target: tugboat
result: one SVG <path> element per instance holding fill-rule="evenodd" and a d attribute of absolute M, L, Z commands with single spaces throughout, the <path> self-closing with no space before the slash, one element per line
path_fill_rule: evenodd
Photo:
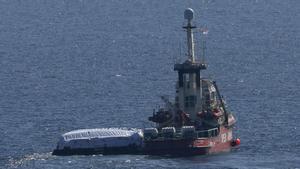
<path fill-rule="evenodd" d="M 201 77 L 201 70 L 205 70 L 208 66 L 203 62 L 195 60 L 193 30 L 197 27 L 192 25 L 192 21 L 194 14 L 193 10 L 189 8 L 184 11 L 184 16 L 187 21 L 187 25 L 183 27 L 187 33 L 188 59 L 183 63 L 174 65 L 174 70 L 178 72 L 178 80 L 176 86 L 176 95 L 174 104 L 165 97 L 161 97 L 165 104 L 165 108 L 160 109 L 156 112 L 154 111 L 153 116 L 149 117 L 150 121 L 156 123 L 157 127 L 153 128 L 145 128 L 143 131 L 139 129 L 117 128 L 109 128 L 87 129 L 76 130 L 63 134 L 60 138 L 52 154 L 55 155 L 79 155 L 102 154 L 134 154 L 157 155 L 202 155 L 230 151 L 232 147 L 239 145 L 241 140 L 233 138 L 232 130 L 236 121 L 232 113 L 228 111 L 225 103 L 220 93 L 215 81 Z"/>
<path fill-rule="evenodd" d="M 174 65 L 174 71 L 178 71 L 178 80 L 176 86 L 176 94 L 174 104 L 165 97 L 161 97 L 165 103 L 165 107 L 153 112 L 153 116 L 149 117 L 149 121 L 156 123 L 156 128 L 146 128 L 143 130 L 144 136 L 144 153 L 152 155 L 203 155 L 230 151 L 232 147 L 239 145 L 241 140 L 237 139 L 233 139 L 233 127 L 236 121 L 232 113 L 228 109 L 220 93 L 215 81 L 201 77 L 201 70 L 205 70 L 208 66 L 202 61 L 197 61 L 195 57 L 193 31 L 196 27 L 192 23 L 194 12 L 190 7 L 184 11 L 184 17 L 187 21 L 187 25 L 183 27 L 187 33 L 187 59 L 184 63 Z"/>

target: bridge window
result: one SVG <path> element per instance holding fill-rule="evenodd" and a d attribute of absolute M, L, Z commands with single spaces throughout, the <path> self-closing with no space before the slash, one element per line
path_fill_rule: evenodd
<path fill-rule="evenodd" d="M 184 74 L 184 79 L 186 88 L 188 88 L 189 90 L 190 86 L 190 75 L 188 74 Z"/>

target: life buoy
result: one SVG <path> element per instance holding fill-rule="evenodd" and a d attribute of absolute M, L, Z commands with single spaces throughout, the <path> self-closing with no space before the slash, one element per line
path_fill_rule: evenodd
<path fill-rule="evenodd" d="M 233 146 L 236 146 L 240 145 L 241 142 L 239 138 L 238 138 L 234 140 L 232 140 L 231 145 L 231 146 L 235 147 Z"/>

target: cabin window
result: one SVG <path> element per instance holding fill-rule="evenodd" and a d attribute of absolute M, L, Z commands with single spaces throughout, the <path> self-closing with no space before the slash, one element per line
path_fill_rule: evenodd
<path fill-rule="evenodd" d="M 185 87 L 189 89 L 190 87 L 190 75 L 188 74 L 184 74 L 185 84 L 187 86 Z"/>
<path fill-rule="evenodd" d="M 185 80 L 186 82 L 190 81 L 190 75 L 188 74 L 184 74 Z"/>
<path fill-rule="evenodd" d="M 190 107 L 191 108 L 195 107 L 197 101 L 197 97 L 193 95 L 191 96 L 189 96 L 185 97 L 185 107 L 188 108 Z"/>

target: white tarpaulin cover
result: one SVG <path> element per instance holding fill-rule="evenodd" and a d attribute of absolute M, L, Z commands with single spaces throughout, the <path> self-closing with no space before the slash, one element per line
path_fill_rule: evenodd
<path fill-rule="evenodd" d="M 143 142 L 143 136 L 142 131 L 143 130 L 130 128 L 131 129 L 125 128 L 100 128 L 96 129 L 84 129 L 76 130 L 63 134 L 60 139 L 57 145 L 57 149 L 62 149 L 66 147 L 69 148 L 73 149 L 78 148 L 93 148 L 114 147 L 120 147 L 127 146 L 135 144 L 137 146 L 141 146 Z"/>

